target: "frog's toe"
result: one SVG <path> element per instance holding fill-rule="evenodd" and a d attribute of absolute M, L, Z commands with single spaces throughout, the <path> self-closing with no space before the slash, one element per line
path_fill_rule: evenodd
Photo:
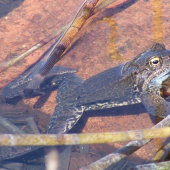
<path fill-rule="evenodd" d="M 54 134 L 61 133 L 65 133 L 69 131 L 75 125 L 82 115 L 84 110 L 83 106 L 75 107 L 77 106 L 71 105 L 67 105 L 63 106 L 61 105 L 57 105 L 49 123 L 49 124 L 48 128 L 47 133 Z"/>

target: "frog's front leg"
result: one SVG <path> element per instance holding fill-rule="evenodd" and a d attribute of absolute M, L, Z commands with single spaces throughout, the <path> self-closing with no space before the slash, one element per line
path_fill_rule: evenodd
<path fill-rule="evenodd" d="M 142 102 L 149 113 L 150 114 L 156 116 L 162 117 L 163 118 L 170 114 L 169 108 L 170 110 L 170 102 L 167 102 L 164 98 L 160 96 L 159 91 L 159 89 L 157 89 L 151 90 L 151 89 L 148 91 L 142 92 L 140 96 Z"/>

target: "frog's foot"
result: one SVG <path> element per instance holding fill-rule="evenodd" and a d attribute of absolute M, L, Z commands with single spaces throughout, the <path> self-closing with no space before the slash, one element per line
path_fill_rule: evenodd
<path fill-rule="evenodd" d="M 60 66 L 54 66 L 52 70 L 50 71 L 42 82 L 39 88 L 30 90 L 31 91 L 27 91 L 26 87 L 30 84 L 34 76 L 37 72 L 39 68 L 43 65 L 43 62 L 39 62 L 38 64 L 31 68 L 26 71 L 6 86 L 4 88 L 1 92 L 1 95 L 2 97 L 10 99 L 18 96 L 25 97 L 33 97 L 37 95 L 41 95 L 45 93 L 46 91 L 47 90 L 52 89 L 53 86 L 57 85 L 62 81 L 63 77 L 64 74 L 69 73 L 73 73 L 77 71 L 73 69 Z M 52 82 L 54 78 L 56 82 L 58 82 L 59 83 L 53 84 Z M 23 92 L 25 89 L 25 93 Z"/>
<path fill-rule="evenodd" d="M 75 70 L 70 68 L 59 66 L 54 66 L 51 71 L 47 74 L 45 78 L 38 74 L 33 74 L 32 77 L 31 81 L 29 81 L 27 85 L 23 91 L 24 95 L 28 96 L 31 95 L 38 93 L 38 94 L 48 90 L 52 90 L 53 86 L 59 85 L 59 84 L 63 78 L 62 74 L 63 75 L 67 73 L 73 73 L 77 71 Z"/>
<path fill-rule="evenodd" d="M 84 108 L 82 107 L 75 107 L 74 105 L 66 106 L 57 105 L 54 112 L 53 116 L 51 118 L 47 132 L 48 133 L 56 134 L 57 133 L 65 133 L 69 131 L 76 123 L 80 118 L 83 112 Z M 64 151 L 60 153 L 60 170 L 64 170 L 68 169 L 71 152 L 71 146 L 67 146 Z M 83 150 L 82 146 L 81 147 Z"/>

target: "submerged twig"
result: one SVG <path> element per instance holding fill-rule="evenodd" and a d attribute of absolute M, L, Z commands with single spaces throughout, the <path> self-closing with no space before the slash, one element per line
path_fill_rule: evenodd
<path fill-rule="evenodd" d="M 117 151 L 110 154 L 91 164 L 85 167 L 83 167 L 79 170 L 102 170 L 119 161 L 131 154 L 150 141 L 150 139 L 146 140 L 133 141 L 129 143 L 122 148 L 118 150 Z M 153 128 L 168 127 L 170 124 L 170 115 L 169 115 L 160 122 L 151 128 Z M 158 134 L 153 134 L 156 135 Z M 169 131 L 168 133 L 170 133 Z"/>
<path fill-rule="evenodd" d="M 136 166 L 136 169 L 134 170 L 169 170 L 170 168 L 170 161 L 165 161 L 167 162 L 153 163 L 140 165 Z"/>
<path fill-rule="evenodd" d="M 30 128 L 34 134 L 40 134 L 39 130 L 35 122 L 33 117 L 31 116 L 32 117 L 27 117 L 25 120 Z"/>
<path fill-rule="evenodd" d="M 31 54 L 45 45 L 55 38 L 65 30 L 71 22 L 69 22 L 69 23 L 65 25 L 58 29 L 48 36 L 41 40 L 36 44 L 26 51 L 21 54 L 17 56 L 11 60 L 5 63 L 0 66 L 0 72 L 4 71 L 5 70 L 13 65 L 19 61 L 25 58 Z M 97 13 L 107 6 L 113 3 L 114 2 L 118 0 L 106 0 L 100 4 L 96 7 L 95 7 L 93 12 L 91 16 L 95 15 Z"/>
<path fill-rule="evenodd" d="M 157 151 L 157 152 L 152 159 L 152 161 L 156 161 L 156 162 L 160 161 L 164 161 L 166 157 L 170 151 L 170 138 L 168 138 L 164 143 L 162 147 L 161 146 L 160 150 Z"/>
<path fill-rule="evenodd" d="M 114 2 L 118 0 L 106 0 L 104 1 L 95 7 L 92 13 L 92 15 L 93 15 L 99 12 L 100 11 Z"/>
<path fill-rule="evenodd" d="M 12 133 L 17 134 L 25 134 L 25 132 L 20 129 L 12 123 L 7 120 L 7 119 L 2 116 L 0 116 L 0 125 L 4 127 Z"/>
<path fill-rule="evenodd" d="M 136 130 L 120 132 L 116 132 L 98 133 L 68 134 L 55 134 L 57 135 L 51 134 L 46 134 L 34 135 L 30 134 L 24 135 L 2 134 L 0 136 L 0 146 L 44 146 L 63 145 L 67 145 L 88 144 L 96 144 L 103 143 L 122 142 L 126 141 L 139 140 L 146 140 L 147 138 L 147 141 L 151 139 L 169 137 L 170 135 L 170 127 L 166 127 L 162 128 L 148 129 L 140 130 Z M 142 141 L 138 143 L 143 143 Z"/>

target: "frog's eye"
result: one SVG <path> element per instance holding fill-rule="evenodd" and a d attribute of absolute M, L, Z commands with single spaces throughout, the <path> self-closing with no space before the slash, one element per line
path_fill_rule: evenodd
<path fill-rule="evenodd" d="M 154 68 L 156 68 L 160 66 L 161 64 L 161 59 L 158 57 L 154 57 L 156 58 L 152 58 L 149 62 L 150 66 Z"/>

